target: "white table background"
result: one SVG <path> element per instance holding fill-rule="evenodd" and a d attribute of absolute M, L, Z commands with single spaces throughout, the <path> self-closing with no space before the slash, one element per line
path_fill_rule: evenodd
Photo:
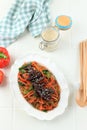
<path fill-rule="evenodd" d="M 79 51 L 78 46 L 79 48 L 79 42 L 85 39 L 87 39 L 87 18 L 86 14 L 87 10 L 87 1 L 85 0 L 53 0 L 53 1 L 50 7 L 51 7 L 51 13 L 53 21 L 54 22 L 57 15 L 63 15 L 61 14 L 69 15 L 71 16 L 73 21 L 73 25 L 71 29 L 66 31 L 61 31 L 61 40 L 58 49 L 54 52 L 49 52 L 49 53 L 41 51 L 38 46 L 40 41 L 40 38 L 35 39 L 31 37 L 31 36 L 27 31 L 24 35 L 24 36 L 8 47 L 9 52 L 11 56 L 11 63 L 9 67 L 3 70 L 6 73 L 5 82 L 0 89 L 0 130 L 49 130 L 47 129 L 54 130 L 66 130 L 64 129 L 71 130 L 87 130 L 87 108 L 81 108 L 76 104 L 75 99 L 75 94 L 77 89 L 76 84 L 78 84 L 79 80 Z M 14 62 L 15 60 L 21 56 L 29 53 L 30 52 L 38 52 L 51 58 L 58 65 L 59 69 L 63 72 L 69 86 L 70 92 L 69 103 L 68 107 L 63 115 L 60 116 L 51 121 L 40 121 L 28 115 L 27 114 L 22 108 L 12 95 L 9 85 L 9 83 L 8 79 L 11 66 Z M 12 1 L 14 0 L 0 0 L 0 19 L 2 19 L 5 15 L 11 5 Z"/>

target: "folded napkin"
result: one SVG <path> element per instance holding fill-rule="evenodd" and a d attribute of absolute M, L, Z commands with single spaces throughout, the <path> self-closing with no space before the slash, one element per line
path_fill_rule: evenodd
<path fill-rule="evenodd" d="M 14 4 L 12 6 L 9 10 L 7 14 L 0 22 L 0 46 L 4 46 L 6 47 L 11 43 L 15 41 L 20 35 L 24 32 L 26 28 L 31 32 L 32 36 L 36 37 L 36 36 L 40 35 L 41 32 L 43 28 L 50 24 L 50 18 L 49 5 L 49 1 L 51 0 L 15 0 Z"/>

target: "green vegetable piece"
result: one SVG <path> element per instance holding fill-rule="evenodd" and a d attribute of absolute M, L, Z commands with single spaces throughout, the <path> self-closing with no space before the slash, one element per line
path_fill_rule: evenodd
<path fill-rule="evenodd" d="M 18 81 L 19 86 L 25 86 L 23 83 Z"/>
<path fill-rule="evenodd" d="M 30 86 L 28 91 L 29 91 L 33 90 L 33 86 L 32 85 Z"/>
<path fill-rule="evenodd" d="M 43 110 L 43 112 L 47 112 L 47 110 Z"/>
<path fill-rule="evenodd" d="M 22 65 L 19 69 L 19 72 L 24 73 L 27 71 L 24 69 L 30 65 L 32 64 L 30 63 Z"/>
<path fill-rule="evenodd" d="M 20 67 L 19 70 L 22 69 L 24 69 L 30 65 L 32 64 L 30 63 L 26 64 L 25 64 Z"/>
<path fill-rule="evenodd" d="M 24 69 L 19 68 L 19 72 L 23 73 L 22 74 L 26 72 Z"/>
<path fill-rule="evenodd" d="M 48 78 L 52 77 L 51 76 L 51 73 L 47 70 L 43 70 L 43 74 Z"/>
<path fill-rule="evenodd" d="M 29 91 L 25 89 L 23 92 L 23 94 L 26 94 L 24 95 L 28 94 Z"/>
<path fill-rule="evenodd" d="M 25 93 L 25 95 L 29 93 L 33 88 L 32 85 L 27 91 L 26 88 L 23 92 L 24 95 Z"/>

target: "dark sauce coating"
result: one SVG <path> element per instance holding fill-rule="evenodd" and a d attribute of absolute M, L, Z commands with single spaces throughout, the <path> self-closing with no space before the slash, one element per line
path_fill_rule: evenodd
<path fill-rule="evenodd" d="M 31 81 L 32 84 L 34 89 L 38 96 L 39 96 L 45 100 L 49 101 L 51 99 L 51 95 L 55 92 L 50 88 L 45 88 L 46 84 L 44 81 L 44 76 L 41 74 L 42 73 L 36 70 L 34 70 L 34 69 L 30 64 L 29 66 L 25 68 L 25 71 L 26 69 L 29 74 L 29 78 L 27 80 Z"/>

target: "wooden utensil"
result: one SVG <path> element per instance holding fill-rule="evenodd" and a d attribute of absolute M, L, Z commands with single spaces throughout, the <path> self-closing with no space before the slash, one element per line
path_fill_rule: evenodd
<path fill-rule="evenodd" d="M 87 101 L 87 39 L 86 41 L 86 73 L 85 71 L 86 75 L 85 74 L 86 78 L 86 89 L 85 87 L 86 91 L 86 103 Z"/>
<path fill-rule="evenodd" d="M 87 100 L 86 102 L 87 96 L 87 41 L 84 41 L 80 43 L 80 76 L 81 82 L 80 87 L 77 93 L 76 100 L 77 104 L 82 107 L 83 107 L 87 105 Z"/>

